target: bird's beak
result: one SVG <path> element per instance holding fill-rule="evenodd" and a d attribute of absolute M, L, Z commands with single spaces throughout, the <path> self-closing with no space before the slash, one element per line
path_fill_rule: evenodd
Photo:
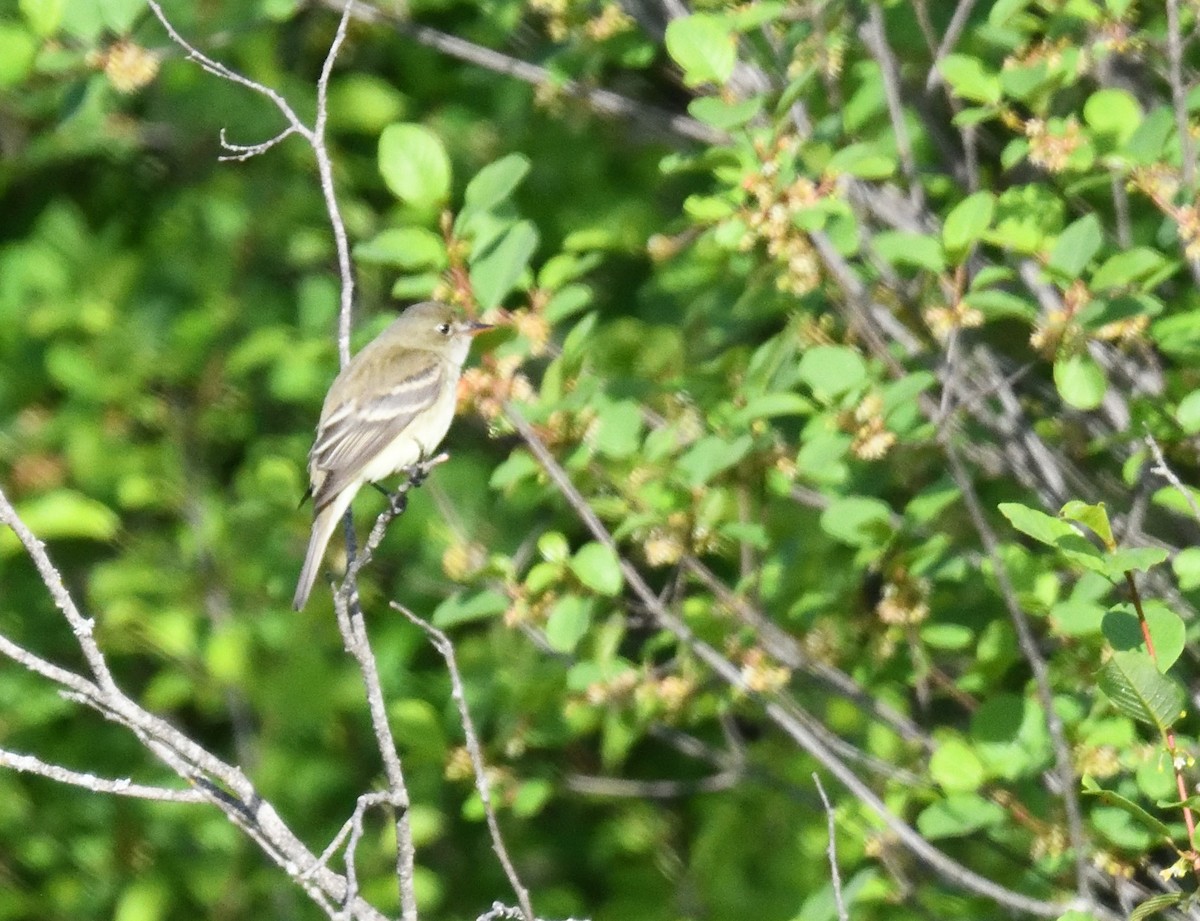
<path fill-rule="evenodd" d="M 493 329 L 494 325 L 472 320 L 462 324 L 463 331 L 469 335 L 474 336 L 486 331 Z"/>

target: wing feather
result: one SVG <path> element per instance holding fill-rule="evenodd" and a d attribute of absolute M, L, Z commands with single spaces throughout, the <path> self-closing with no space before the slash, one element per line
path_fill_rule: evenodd
<path fill-rule="evenodd" d="M 359 476 L 365 466 L 376 457 L 423 411 L 433 405 L 440 391 L 443 375 L 442 362 L 434 360 L 381 393 L 351 399 L 332 407 L 322 418 L 310 456 L 310 474 L 315 485 L 314 504 L 319 509 Z"/>

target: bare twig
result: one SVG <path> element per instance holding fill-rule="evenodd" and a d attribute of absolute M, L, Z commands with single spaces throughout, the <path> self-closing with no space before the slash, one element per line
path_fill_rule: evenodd
<path fill-rule="evenodd" d="M 828 837 L 827 852 L 830 868 L 833 891 L 839 921 L 849 921 L 849 917 L 843 896 L 840 874 L 837 864 L 836 845 L 836 826 L 834 813 L 817 772 L 813 772 L 812 776 L 827 815 Z"/>
<path fill-rule="evenodd" d="M 346 651 L 352 655 L 358 664 L 364 685 L 372 724 L 390 793 L 389 801 L 394 808 L 397 839 L 397 882 L 399 887 L 402 918 L 406 921 L 417 921 L 417 908 L 414 884 L 415 866 L 415 851 L 409 814 L 410 801 L 403 769 L 389 722 L 377 666 L 370 644 L 353 574 L 349 572 L 342 588 L 334 596 L 335 613 Z"/>
<path fill-rule="evenodd" d="M 1192 490 L 1187 487 L 1167 463 L 1160 446 L 1152 434 L 1147 433 L 1144 439 L 1154 458 L 1155 462 L 1152 471 L 1167 480 L 1183 497 L 1196 521 L 1200 523 L 1200 508 Z"/>
<path fill-rule="evenodd" d="M 115 690 L 115 684 L 107 664 L 94 638 L 94 621 L 81 614 L 46 553 L 44 544 L 35 537 L 18 515 L 4 493 L 0 490 L 0 522 L 12 529 L 32 561 L 58 609 L 66 619 L 78 643 L 90 670 L 100 689 L 107 692 Z"/>
<path fill-rule="evenodd" d="M 868 22 L 864 29 L 867 45 L 872 51 L 879 65 L 884 85 L 885 98 L 902 168 L 909 185 L 909 196 L 915 209 L 924 209 L 924 195 L 905 118 L 900 83 L 900 68 L 887 40 L 882 7 L 879 3 L 868 3 Z"/>
<path fill-rule="evenodd" d="M 521 881 L 504 843 L 491 799 L 490 786 L 479 740 L 467 705 L 465 690 L 457 664 L 453 646 L 446 634 L 394 600 L 390 605 L 426 633 L 446 664 L 451 680 L 452 694 L 458 710 L 466 744 L 475 776 L 475 785 L 482 804 L 494 851 L 515 893 L 525 921 L 536 921 L 528 891 Z"/>
<path fill-rule="evenodd" d="M 1187 106 L 1187 94 L 1183 79 L 1183 49 L 1178 0 L 1166 0 L 1167 23 L 1168 77 L 1181 154 L 1183 181 L 1185 192 L 1189 196 L 1194 193 L 1195 170 L 1194 149 L 1189 124 Z"/>
<path fill-rule="evenodd" d="M 101 650 L 93 638 L 90 621 L 81 614 L 41 543 L 23 522 L 0 489 L 0 522 L 11 527 L 41 576 L 44 585 L 71 628 L 95 679 L 91 680 L 42 658 L 6 637 L 0 636 L 0 654 L 56 684 L 67 698 L 96 710 L 108 719 L 130 730 L 148 751 L 190 785 L 192 790 L 172 791 L 165 798 L 156 792 L 153 798 L 208 803 L 220 809 L 230 821 L 259 846 L 263 853 L 293 879 L 331 919 L 348 891 L 345 878 L 323 867 L 308 876 L 303 871 L 318 861 L 238 768 L 221 760 L 162 719 L 142 708 L 118 688 Z M 127 791 L 134 788 L 139 795 L 154 788 L 137 789 L 121 780 L 103 780 L 49 765 L 32 756 L 9 755 L 13 768 L 44 774 L 54 779 L 106 793 L 133 795 Z M 359 897 L 351 904 L 354 916 L 369 921 L 382 921 L 383 916 Z"/>
<path fill-rule="evenodd" d="M 0 749 L 0 767 L 37 775 L 65 784 L 97 792 L 148 800 L 184 803 L 199 803 L 207 801 L 205 795 L 196 789 L 173 789 L 137 784 L 126 778 L 111 779 L 98 777 L 91 773 L 78 772 L 62 766 L 48 763 L 33 756 Z"/>
<path fill-rule="evenodd" d="M 398 32 L 450 56 L 500 74 L 512 77 L 535 86 L 551 87 L 564 96 L 581 100 L 598 114 L 626 119 L 650 134 L 690 140 L 708 144 L 721 144 L 729 141 L 726 134 L 693 118 L 653 107 L 608 90 L 587 86 L 577 81 L 557 76 L 547 69 L 436 29 L 393 16 L 369 4 L 357 3 L 354 18 L 369 22 L 384 22 Z M 337 0 L 325 0 L 326 5 L 341 8 Z"/>
<path fill-rule="evenodd" d="M 941 81 L 941 75 L 938 66 L 941 61 L 955 46 L 968 20 L 976 0 L 959 0 L 947 29 L 938 47 L 931 65 L 927 83 L 929 89 L 936 87 Z"/>
<path fill-rule="evenodd" d="M 566 787 L 574 792 L 591 796 L 617 798 L 650 799 L 671 799 L 727 790 L 735 786 L 742 779 L 741 771 L 731 770 L 694 780 L 644 780 L 576 774 L 566 775 Z"/>
<path fill-rule="evenodd" d="M 306 125 L 283 96 L 275 90 L 244 76 L 205 54 L 190 43 L 175 29 L 156 0 L 148 0 L 150 8 L 174 42 L 187 52 L 188 57 L 208 73 L 248 89 L 270 100 L 284 117 L 287 127 L 267 141 L 252 145 L 242 145 L 229 142 L 223 129 L 220 134 L 221 145 L 229 154 L 225 159 L 242 161 L 264 153 L 293 134 L 301 136 L 312 148 L 316 162 L 323 196 L 334 235 L 342 284 L 338 332 L 339 359 L 342 366 L 348 363 L 354 287 L 347 235 L 335 194 L 332 165 L 325 139 L 328 85 L 334 62 L 344 40 L 354 5 L 353 0 L 337 5 L 342 15 L 334 38 L 325 59 L 317 85 L 317 113 L 312 129 Z"/>

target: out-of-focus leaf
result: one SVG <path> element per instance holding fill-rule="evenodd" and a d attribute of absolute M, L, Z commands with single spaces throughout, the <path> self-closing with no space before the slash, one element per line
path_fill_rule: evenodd
<path fill-rule="evenodd" d="M 585 586 L 602 595 L 613 596 L 620 592 L 624 580 L 619 561 L 616 555 L 609 547 L 592 541 L 580 548 L 571 559 L 569 564 L 572 572 Z"/>
<path fill-rule="evenodd" d="M 1086 354 L 1073 354 L 1057 360 L 1054 364 L 1054 380 L 1059 393 L 1067 404 L 1079 410 L 1092 410 L 1098 407 L 1102 401 L 1107 390 L 1108 382 L 1105 372 L 1091 356 Z"/>
<path fill-rule="evenodd" d="M 451 181 L 451 167 L 448 155 L 439 137 L 423 125 L 411 123 L 395 123 L 386 127 L 380 135 L 378 158 L 379 170 L 389 190 L 400 199 L 418 208 L 427 209 L 448 200 Z"/>
<path fill-rule="evenodd" d="M 665 41 L 667 51 L 683 71 L 685 81 L 690 87 L 712 82 L 721 86 L 731 77 L 736 60 L 736 40 L 725 17 L 707 13 L 694 13 L 672 20 L 666 28 Z"/>
<path fill-rule="evenodd" d="M 515 286 L 527 268 L 538 243 L 538 233 L 530 221 L 519 221 L 511 227 L 495 244 L 476 256 L 471 262 L 470 271 L 471 284 L 481 308 L 486 311 L 497 306 Z"/>

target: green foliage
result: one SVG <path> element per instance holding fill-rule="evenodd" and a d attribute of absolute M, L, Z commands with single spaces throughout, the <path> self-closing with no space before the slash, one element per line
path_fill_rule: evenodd
<path fill-rule="evenodd" d="M 395 598 L 451 633 L 492 776 L 501 824 L 541 917 L 835 919 L 825 813 L 813 795 L 815 761 L 787 720 L 837 738 L 833 753 L 899 820 L 972 871 L 1043 908 L 1085 921 L 1177 862 L 1191 873 L 1180 791 L 1195 787 L 1196 717 L 1185 689 L 1194 687 L 1199 577 L 1195 435 L 1200 428 L 1196 93 L 1176 113 L 1167 77 L 1170 26 L 1162 4 L 1000 1 L 970 8 L 958 37 L 938 52 L 956 5 L 844 4 L 415 3 L 413 23 L 538 63 L 535 87 L 415 41 L 386 20 L 353 23 L 329 80 L 327 138 L 355 268 L 354 345 L 359 346 L 389 320 L 396 303 L 436 295 L 500 327 L 480 338 L 447 447 L 451 455 L 393 524 L 360 585 L 391 719 L 413 799 L 423 917 L 477 917 L 495 900 L 511 901 L 465 764 L 461 729 L 443 661 L 387 602 Z M 21 0 L 0 17 L 0 485 L 61 569 L 129 694 L 231 761 L 236 759 L 296 833 L 319 853 L 382 774 L 358 675 L 345 655 L 320 581 L 309 611 L 287 610 L 310 516 L 298 509 L 314 422 L 335 369 L 339 292 L 332 234 L 309 151 L 296 137 L 246 160 L 218 163 L 218 136 L 253 145 L 281 128 L 276 111 L 243 87 L 219 80 L 172 47 L 142 0 Z M 211 808 L 112 799 L 0 770 L 0 918 L 321 915 L 252 842 Z M 825 775 L 835 826 L 843 896 L 855 919 L 998 917 L 1012 913 L 907 852 L 868 803 Z M 204 50 L 281 92 L 308 122 L 337 17 L 289 0 L 167 5 L 173 23 Z M 166 769 L 128 735 L 90 716 L 11 662 L 0 667 L 0 747 L 99 775 L 173 783 Z M 52 662 L 82 669 L 76 645 L 14 535 L 0 530 L 0 633 Z M 396 912 L 390 823 L 374 811 L 357 853 L 362 893 L 385 912 Z M 1184 80 L 1198 68 L 1195 6 L 1180 3 Z M 1191 908 L 1193 883 L 1142 902 L 1133 917 Z M 1066 910 L 1078 896 L 1075 859 L 1091 867 L 1095 914 Z M 512 423 L 515 406 L 558 467 L 553 473 Z M 359 535 L 386 501 L 368 490 L 356 501 Z M 1082 838 L 1072 841 L 1064 796 L 1079 797 Z M 603 85 L 599 116 L 575 95 Z"/>

